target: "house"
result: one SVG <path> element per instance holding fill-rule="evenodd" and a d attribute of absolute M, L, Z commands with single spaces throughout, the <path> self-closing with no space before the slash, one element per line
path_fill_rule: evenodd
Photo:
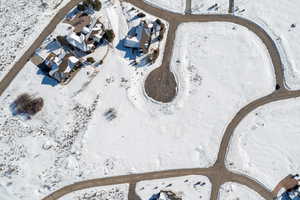
<path fill-rule="evenodd" d="M 151 32 L 146 22 L 145 21 L 141 21 L 141 23 L 136 27 L 134 32 L 131 36 L 127 36 L 125 39 L 124 44 L 125 47 L 137 49 L 140 49 L 144 52 L 142 53 L 147 53 L 150 45 L 151 37 Z"/>
<path fill-rule="evenodd" d="M 57 46 L 54 48 L 40 48 L 36 50 L 35 54 L 31 60 L 35 64 L 45 73 L 49 73 L 54 66 L 58 66 L 61 62 L 61 60 L 64 56 L 65 55 L 65 51 L 64 51 L 56 40 L 50 43 L 57 43 Z"/>
<path fill-rule="evenodd" d="M 84 52 L 87 52 L 93 50 L 95 46 L 92 44 L 87 44 L 86 41 L 86 36 L 84 34 L 80 33 L 72 33 L 66 37 L 66 41 L 67 40 L 69 44 L 78 49 Z"/>
<path fill-rule="evenodd" d="M 80 31 L 75 28 L 74 32 L 66 36 L 66 41 L 72 46 L 84 52 L 88 52 L 94 50 L 95 48 L 94 42 L 100 42 L 104 34 L 104 28 L 102 23 L 100 23 L 99 19 L 93 17 L 91 21 L 88 20 L 89 24 L 85 23 L 84 22 L 85 26 L 83 28 L 80 24 Z"/>
<path fill-rule="evenodd" d="M 74 67 L 79 65 L 81 63 L 80 60 L 75 57 L 71 54 L 66 54 L 68 55 L 65 55 L 61 62 L 58 66 L 53 66 L 52 70 L 49 73 L 50 76 L 59 82 L 62 82 L 68 78 L 71 72 L 74 68 Z"/>

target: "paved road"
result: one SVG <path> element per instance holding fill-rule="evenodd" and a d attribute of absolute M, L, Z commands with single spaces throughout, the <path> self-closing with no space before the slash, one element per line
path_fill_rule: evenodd
<path fill-rule="evenodd" d="M 175 32 L 179 24 L 186 22 L 210 22 L 217 21 L 230 22 L 244 26 L 255 33 L 263 42 L 267 48 L 273 63 L 276 79 L 276 83 L 280 88 L 269 95 L 254 101 L 244 107 L 239 111 L 226 128 L 220 147 L 216 163 L 211 168 L 182 169 L 154 172 L 102 178 L 84 181 L 72 184 L 62 188 L 42 199 L 44 200 L 56 200 L 65 195 L 71 192 L 92 187 L 119 184 L 126 183 L 130 183 L 129 196 L 129 200 L 140 200 L 135 192 L 135 184 L 140 181 L 190 175 L 204 175 L 208 177 L 212 183 L 212 189 L 211 200 L 217 200 L 220 186 L 224 183 L 229 181 L 239 183 L 247 186 L 257 192 L 266 199 L 272 199 L 272 192 L 255 180 L 246 176 L 234 173 L 227 170 L 225 166 L 225 159 L 229 143 L 235 129 L 242 119 L 255 109 L 268 103 L 285 99 L 300 97 L 300 91 L 289 91 L 285 89 L 281 58 L 274 42 L 268 34 L 260 27 L 249 20 L 231 15 L 182 15 L 161 10 L 150 6 L 139 0 L 126 0 L 129 2 L 151 14 L 169 21 L 170 27 L 168 34 L 168 39 L 165 48 L 164 59 L 160 68 L 149 75 L 149 81 L 145 81 L 145 88 L 151 88 L 153 84 L 157 86 L 149 92 L 155 93 L 154 98 L 167 102 L 173 99 L 176 94 L 176 82 L 174 76 L 171 72 L 169 67 L 175 39 Z M 50 23 L 48 27 L 44 30 L 33 44 L 13 67 L 11 71 L 5 77 L 0 83 L 0 96 L 25 64 L 29 60 L 35 49 L 39 47 L 44 39 L 53 31 L 55 27 L 63 18 L 80 0 L 74 0 L 59 11 Z M 187 7 L 186 11 L 190 10 L 191 0 L 187 0 Z M 161 93 L 166 90 L 171 91 L 166 93 L 170 96 Z M 158 83 L 152 83 L 156 80 Z"/>

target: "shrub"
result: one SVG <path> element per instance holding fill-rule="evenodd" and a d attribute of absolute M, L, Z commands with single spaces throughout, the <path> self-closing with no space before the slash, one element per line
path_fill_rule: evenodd
<path fill-rule="evenodd" d="M 110 43 L 114 40 L 115 36 L 114 32 L 112 31 L 114 30 L 108 29 L 106 30 L 105 31 L 105 32 L 103 36 L 103 40 L 104 39 Z"/>
<path fill-rule="evenodd" d="M 92 64 L 93 63 L 95 63 L 95 59 L 93 57 L 89 57 L 85 60 L 88 62 Z"/>

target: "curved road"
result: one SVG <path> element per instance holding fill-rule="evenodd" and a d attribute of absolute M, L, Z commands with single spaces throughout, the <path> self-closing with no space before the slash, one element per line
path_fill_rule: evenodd
<path fill-rule="evenodd" d="M 249 177 L 231 172 L 225 168 L 225 159 L 230 140 L 233 134 L 235 129 L 242 119 L 255 109 L 268 103 L 285 99 L 300 97 L 300 91 L 289 91 L 285 88 L 284 83 L 283 68 L 280 55 L 274 41 L 271 38 L 263 29 L 253 22 L 246 19 L 231 15 L 184 15 L 173 13 L 156 8 L 149 5 L 140 0 L 125 0 L 153 15 L 168 21 L 170 25 L 168 35 L 168 39 L 165 48 L 163 63 L 160 68 L 151 72 L 145 83 L 145 88 L 150 97 L 163 102 L 170 102 L 176 95 L 176 83 L 173 75 L 169 68 L 175 37 L 175 32 L 179 24 L 187 22 L 212 22 L 216 21 L 229 22 L 241 25 L 254 32 L 263 42 L 267 48 L 273 63 L 276 79 L 277 89 L 271 94 L 252 102 L 241 109 L 235 116 L 226 128 L 220 147 L 217 159 L 213 167 L 207 168 L 183 169 L 171 170 L 128 175 L 94 179 L 80 182 L 69 185 L 58 190 L 43 199 L 44 200 L 56 200 L 65 195 L 71 192 L 92 187 L 119 184 L 130 183 L 129 194 L 129 200 L 140 200 L 135 191 L 135 184 L 140 181 L 190 175 L 205 175 L 210 179 L 212 186 L 211 200 L 217 200 L 220 186 L 226 182 L 236 182 L 245 185 L 259 193 L 263 197 L 268 200 L 273 198 L 271 191 L 255 180 Z M 0 96 L 33 54 L 35 49 L 39 47 L 45 38 L 53 31 L 56 26 L 63 18 L 80 0 L 73 0 L 63 8 L 59 12 L 52 20 L 47 28 L 43 31 L 35 42 L 17 62 L 0 83 Z M 186 12 L 190 14 L 190 8 L 187 7 Z M 187 5 L 190 6 L 191 0 L 187 0 Z M 157 84 L 152 82 L 157 80 Z M 150 87 L 154 84 L 154 88 Z"/>

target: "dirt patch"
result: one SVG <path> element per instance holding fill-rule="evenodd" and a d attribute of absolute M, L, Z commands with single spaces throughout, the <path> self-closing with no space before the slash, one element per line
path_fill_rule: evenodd
<path fill-rule="evenodd" d="M 145 90 L 147 95 L 153 99 L 160 102 L 167 103 L 172 101 L 175 97 L 177 93 L 177 84 L 174 76 L 172 72 L 170 72 L 168 68 L 162 67 L 161 67 L 152 71 L 148 76 L 145 82 Z"/>

